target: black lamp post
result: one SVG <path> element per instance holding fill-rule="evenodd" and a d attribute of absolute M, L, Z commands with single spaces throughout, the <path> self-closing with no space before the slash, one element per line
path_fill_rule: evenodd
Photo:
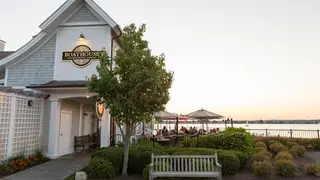
<path fill-rule="evenodd" d="M 227 121 L 230 121 L 231 122 L 231 126 L 233 129 L 233 119 L 229 116 L 227 119 Z"/>
<path fill-rule="evenodd" d="M 227 129 L 227 123 L 230 122 L 231 123 L 231 127 L 233 127 L 233 120 L 230 116 L 226 119 L 224 119 L 225 125 L 225 129 Z"/>
<path fill-rule="evenodd" d="M 176 128 L 175 126 L 176 132 L 178 135 L 178 125 L 179 115 L 177 115 L 176 118 L 176 126 L 175 124 Z"/>

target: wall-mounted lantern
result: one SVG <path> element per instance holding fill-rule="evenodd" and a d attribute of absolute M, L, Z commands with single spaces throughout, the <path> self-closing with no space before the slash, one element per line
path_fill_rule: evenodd
<path fill-rule="evenodd" d="M 33 100 L 28 100 L 28 107 L 34 106 L 32 105 L 34 104 Z"/>
<path fill-rule="evenodd" d="M 79 41 L 83 41 L 85 39 L 85 35 L 84 37 L 83 33 L 81 33 L 78 38 Z"/>

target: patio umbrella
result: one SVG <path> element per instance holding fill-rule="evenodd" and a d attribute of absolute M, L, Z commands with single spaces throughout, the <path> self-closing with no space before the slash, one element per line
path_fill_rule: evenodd
<path fill-rule="evenodd" d="M 185 116 L 187 116 L 191 118 L 202 120 L 217 119 L 225 118 L 222 115 L 216 114 L 212 112 L 205 110 L 202 108 L 201 109 L 190 113 Z"/>
<path fill-rule="evenodd" d="M 177 114 L 166 111 L 158 111 L 160 112 L 156 112 L 154 115 L 154 117 L 157 117 L 161 119 L 162 120 L 169 120 L 176 119 L 177 115 Z M 157 129 L 159 129 L 159 122 L 158 125 Z M 170 127 L 170 124 L 169 125 Z"/>
<path fill-rule="evenodd" d="M 206 122 L 207 123 L 209 119 L 219 119 L 223 118 L 223 116 L 206 110 L 205 111 L 202 107 L 201 109 L 190 113 L 185 116 L 189 116 L 187 117 L 197 119 L 199 120 L 203 120 L 202 121 L 204 127 L 204 122 Z M 207 125 L 207 129 L 208 131 L 208 127 Z"/>
<path fill-rule="evenodd" d="M 176 114 L 165 111 L 160 111 L 158 112 L 157 112 L 153 115 L 156 117 L 158 117 L 162 119 L 175 119 L 177 115 Z"/>

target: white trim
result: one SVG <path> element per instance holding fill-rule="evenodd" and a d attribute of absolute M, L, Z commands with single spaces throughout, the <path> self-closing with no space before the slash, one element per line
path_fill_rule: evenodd
<path fill-rule="evenodd" d="M 82 124 L 83 114 L 83 110 L 84 104 L 80 104 L 80 110 L 79 123 L 79 127 L 78 136 L 81 136 L 82 134 Z"/>
<path fill-rule="evenodd" d="M 41 109 L 40 122 L 40 126 L 39 141 L 39 148 L 41 151 L 42 153 L 43 147 L 43 126 L 44 110 L 45 101 L 43 98 L 41 101 Z"/>
<path fill-rule="evenodd" d="M 59 16 L 70 6 L 76 1 L 74 0 L 68 0 L 61 6 L 48 18 L 39 26 L 41 29 L 45 29 L 52 23 L 56 20 L 58 16 Z M 117 25 L 117 23 L 105 12 L 97 4 L 91 0 L 84 0 L 98 15 L 112 27 L 116 27 Z M 113 29 L 118 32 L 118 30 L 117 28 Z"/>
<path fill-rule="evenodd" d="M 16 112 L 16 96 L 12 96 L 11 101 L 11 105 L 10 120 L 10 124 L 8 138 L 8 144 L 7 159 L 11 157 L 12 155 L 13 136 L 14 132 L 14 125 L 15 121 L 14 123 Z"/>
<path fill-rule="evenodd" d="M 61 21 L 63 22 L 59 24 L 65 24 L 72 16 L 76 14 L 77 11 L 78 13 L 79 9 L 80 9 L 84 6 L 82 5 L 81 5 L 72 13 L 63 21 Z"/>
<path fill-rule="evenodd" d="M 62 25 L 59 26 L 61 27 L 76 26 L 99 26 L 108 25 L 108 24 L 101 22 L 75 22 L 71 23 L 65 23 Z"/>
<path fill-rule="evenodd" d="M 7 68 L 5 68 L 5 79 L 4 86 L 7 86 L 8 84 L 8 75 L 9 71 L 8 73 L 9 69 Z"/>
<path fill-rule="evenodd" d="M 105 11 L 101 9 L 102 8 L 98 6 L 94 1 L 90 0 L 84 0 L 95 12 L 96 10 L 96 13 L 102 17 L 111 27 L 116 27 L 117 25 L 117 24 Z"/>
<path fill-rule="evenodd" d="M 48 153 L 48 157 L 53 158 L 51 159 L 59 157 L 58 151 L 59 146 L 59 142 L 58 138 L 60 117 L 61 107 L 61 101 L 57 100 L 51 100 L 50 103 L 50 119 L 49 123 L 50 125 L 49 132 Z"/>
<path fill-rule="evenodd" d="M 1 66 L 7 63 L 21 55 L 27 51 L 33 46 L 41 40 L 46 34 L 44 31 L 42 31 L 38 34 L 26 44 L 19 49 L 14 53 L 6 57 L 0 61 L 0 66 Z"/>
<path fill-rule="evenodd" d="M 75 109 L 69 108 L 61 108 L 61 111 L 71 112 L 76 110 Z M 62 102 L 63 102 L 63 101 L 62 100 Z"/>
<path fill-rule="evenodd" d="M 39 26 L 41 29 L 45 29 L 47 27 L 61 14 L 76 0 L 69 0 L 67 1 L 62 5 L 50 16 Z"/>

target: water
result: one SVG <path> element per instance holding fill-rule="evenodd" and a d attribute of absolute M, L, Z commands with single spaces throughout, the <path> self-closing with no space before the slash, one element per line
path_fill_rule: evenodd
<path fill-rule="evenodd" d="M 303 138 L 318 138 L 320 133 L 316 130 L 320 130 L 320 124 L 234 124 L 234 127 L 241 127 L 246 129 L 251 133 L 256 134 L 254 135 L 267 136 L 265 135 L 272 136 L 296 137 Z M 219 128 L 220 130 L 224 130 L 225 128 L 225 124 L 192 124 L 180 123 L 179 125 L 179 129 L 183 126 L 187 128 L 188 129 L 191 127 L 195 127 L 198 129 L 208 129 Z M 172 124 L 166 123 L 168 124 L 162 123 L 164 124 L 155 124 L 154 130 L 158 130 L 156 129 L 161 129 L 165 126 L 169 129 L 174 129 L 175 125 L 176 124 L 170 123 Z M 227 127 L 231 127 L 231 125 L 227 123 Z"/>

